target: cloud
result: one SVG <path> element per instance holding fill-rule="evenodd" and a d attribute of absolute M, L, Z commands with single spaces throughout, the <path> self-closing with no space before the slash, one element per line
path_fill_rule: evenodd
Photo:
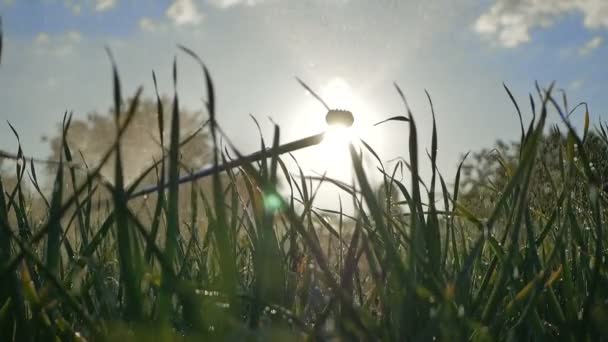
<path fill-rule="evenodd" d="M 557 21 L 566 15 L 574 13 L 582 14 L 584 26 L 589 29 L 595 29 L 608 28 L 608 1 L 600 0 L 495 0 L 494 4 L 476 20 L 473 28 L 479 34 L 504 47 L 512 48 L 531 41 L 530 33 L 535 29 L 551 27 Z"/>
<path fill-rule="evenodd" d="M 151 19 L 147 17 L 142 17 L 139 21 L 139 26 L 142 31 L 147 32 L 152 32 L 156 31 L 157 27 L 156 23 Z"/>
<path fill-rule="evenodd" d="M 223 9 L 239 5 L 244 5 L 251 6 L 264 2 L 264 0 L 208 0 L 209 3 L 214 6 Z"/>
<path fill-rule="evenodd" d="M 76 31 L 69 31 L 66 35 L 67 39 L 72 42 L 77 43 L 79 43 L 81 40 L 82 42 L 82 35 L 80 32 Z"/>
<path fill-rule="evenodd" d="M 253 6 L 270 1 L 268 0 L 207 0 L 209 4 L 218 8 L 224 9 L 240 5 Z M 349 0 L 319 0 L 320 2 L 325 3 L 330 3 L 339 4 L 343 5 L 351 1 Z"/>
<path fill-rule="evenodd" d="M 600 47 L 603 43 L 603 37 L 599 36 L 596 36 L 591 39 L 583 46 L 579 49 L 579 54 L 583 56 L 589 54 L 594 50 Z"/>
<path fill-rule="evenodd" d="M 48 45 L 50 42 L 50 36 L 49 34 L 45 32 L 41 32 L 36 36 L 35 41 L 37 45 Z"/>
<path fill-rule="evenodd" d="M 50 53 L 57 56 L 64 56 L 69 54 L 74 50 L 74 46 L 82 42 L 82 34 L 77 31 L 69 31 L 65 33 L 54 35 L 44 32 L 39 33 L 34 40 L 37 53 L 42 54 Z"/>
<path fill-rule="evenodd" d="M 80 4 L 75 4 L 70 7 L 71 10 L 74 15 L 79 15 L 81 12 L 81 8 Z"/>
<path fill-rule="evenodd" d="M 584 80 L 578 79 L 571 82 L 568 87 L 572 90 L 576 90 L 580 89 L 583 85 L 584 84 Z"/>
<path fill-rule="evenodd" d="M 168 24 L 166 21 L 162 20 L 155 20 L 151 18 L 147 17 L 142 17 L 138 22 L 139 29 L 143 32 L 149 33 L 158 32 L 167 32 L 168 28 Z"/>
<path fill-rule="evenodd" d="M 184 25 L 197 25 L 202 21 L 203 17 L 196 6 L 193 0 L 175 0 L 167 10 L 166 14 L 169 19 L 171 19 L 174 24 L 179 26 Z"/>
<path fill-rule="evenodd" d="M 68 0 L 64 0 L 63 2 L 67 9 L 68 9 L 75 15 L 80 15 L 82 10 L 81 3 L 80 1 Z"/>
<path fill-rule="evenodd" d="M 95 10 L 100 12 L 108 10 L 116 6 L 116 0 L 96 0 Z"/>

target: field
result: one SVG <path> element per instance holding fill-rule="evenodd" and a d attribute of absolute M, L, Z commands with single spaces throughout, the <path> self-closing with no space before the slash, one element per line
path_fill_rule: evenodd
<path fill-rule="evenodd" d="M 591 128 L 587 114 L 583 133 L 573 129 L 566 109 L 555 99 L 552 85 L 530 97 L 535 120 L 521 125 L 522 133 L 515 164 L 501 163 L 507 178 L 476 199 L 492 204 L 483 214 L 475 209 L 475 201 L 460 199 L 461 167 L 454 176 L 442 175 L 436 167 L 437 135 L 433 129 L 428 155 L 420 153 L 415 118 L 398 86 L 395 96 L 401 96 L 409 116 L 393 118 L 409 135 L 409 157 L 387 170 L 370 145 L 350 149 L 356 184 L 345 184 L 326 179 L 314 183 L 304 176 L 290 174 L 281 155 L 225 173 L 214 173 L 203 186 L 180 187 L 177 178 L 187 173 L 180 161 L 179 101 L 176 93 L 171 113 L 157 113 L 171 116 L 167 153 L 136 180 L 126 185 L 122 167 L 130 162 L 121 155 L 121 136 L 134 115 L 140 92 L 127 107 L 122 99 L 119 76 L 114 68 L 115 145 L 84 176 L 72 162 L 74 151 L 63 143 L 63 166 L 57 167 L 50 199 L 41 191 L 31 191 L 24 185 L 28 172 L 37 190 L 35 167 L 19 151 L 15 184 L 0 183 L 0 337 L 0 341 L 167 340 L 268 340 L 501 341 L 548 340 L 591 341 L 608 340 L 608 276 L 606 227 L 608 202 L 599 166 L 595 168 L 585 141 L 592 133 L 602 145 L 608 143 L 605 127 Z M 550 109 L 563 117 L 564 137 L 557 147 L 559 161 L 552 173 L 541 174 L 548 167 L 539 156 Z M 320 209 L 314 204 L 319 185 L 339 187 L 356 209 L 356 215 Z M 212 146 L 229 139 L 216 124 L 213 81 L 203 65 Z M 130 199 L 152 173 L 167 189 L 144 198 Z M 106 161 L 114 164 L 113 182 L 104 181 L 99 174 Z M 426 185 L 417 171 L 422 163 L 430 163 L 433 171 Z M 377 159 L 377 169 L 363 168 L 363 154 Z M 370 172 L 380 172 L 384 181 L 376 187 L 367 179 Z M 540 178 L 546 186 L 542 204 L 534 191 Z M 229 156 L 215 147 L 213 159 L 216 165 Z M 43 207 L 41 219 L 32 217 L 33 202 Z M 276 127 L 274 140 L 264 148 L 277 148 L 280 129 Z M 65 116 L 64 135 L 69 134 L 70 116 Z M 277 190 L 279 181 L 288 194 Z M 189 202 L 180 200 L 185 191 Z M 229 153 L 239 159 L 238 150 Z"/>

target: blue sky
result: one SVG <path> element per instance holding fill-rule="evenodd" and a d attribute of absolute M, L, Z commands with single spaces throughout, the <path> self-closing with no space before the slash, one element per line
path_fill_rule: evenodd
<path fill-rule="evenodd" d="M 529 116 L 527 93 L 533 91 L 535 79 L 545 84 L 553 80 L 570 95 L 570 103 L 589 102 L 593 122 L 603 119 L 608 103 L 604 94 L 608 80 L 606 37 L 608 32 L 608 2 L 585 0 L 461 0 L 402 1 L 394 0 L 169 0 L 12 1 L 0 0 L 0 14 L 4 22 L 5 43 L 0 71 L 0 118 L 9 121 L 19 130 L 26 152 L 43 158 L 50 149 L 39 137 L 54 134 L 65 110 L 73 110 L 77 119 L 94 110 L 106 111 L 112 103 L 110 66 L 103 47 L 110 46 L 117 60 L 125 94 L 133 93 L 138 85 L 144 85 L 144 96 L 153 97 L 151 71 L 158 72 L 161 92 L 172 93 L 170 75 L 173 56 L 178 55 L 182 104 L 191 109 L 200 109 L 203 84 L 198 67 L 175 47 L 179 42 L 198 52 L 208 65 L 217 85 L 219 120 L 243 151 L 253 151 L 259 139 L 248 114 L 258 116 L 269 138 L 272 127 L 268 117 L 282 126 L 284 140 L 302 137 L 322 128 L 324 112 L 295 82 L 296 75 L 331 98 L 332 85 L 343 85 L 357 104 L 352 110 L 364 125 L 405 111 L 392 85 L 394 80 L 403 88 L 413 108 L 425 143 L 430 141 L 430 115 L 423 89 L 430 91 L 436 107 L 440 142 L 440 165 L 449 175 L 463 152 L 491 146 L 496 139 L 512 140 L 517 137 L 519 124 L 501 82 L 508 83 Z M 407 153 L 407 127 L 390 125 L 363 132 L 385 161 Z M 1 124 L 0 149 L 11 151 L 17 146 L 7 124 Z M 320 150 L 312 150 L 302 158 L 317 170 L 323 163 L 315 160 Z"/>

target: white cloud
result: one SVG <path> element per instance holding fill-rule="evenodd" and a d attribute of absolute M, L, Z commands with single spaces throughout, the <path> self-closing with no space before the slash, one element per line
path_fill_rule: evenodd
<path fill-rule="evenodd" d="M 168 28 L 168 24 L 166 21 L 160 20 L 155 20 L 151 18 L 147 17 L 143 17 L 138 21 L 138 25 L 141 31 L 144 32 L 150 33 L 155 32 L 167 32 Z"/>
<path fill-rule="evenodd" d="M 147 17 L 142 17 L 139 21 L 139 26 L 142 31 L 147 32 L 153 32 L 157 30 L 156 24 L 153 20 Z"/>
<path fill-rule="evenodd" d="M 96 0 L 95 10 L 100 12 L 108 10 L 116 6 L 116 0 Z"/>
<path fill-rule="evenodd" d="M 82 39 L 82 35 L 80 32 L 76 31 L 69 31 L 66 35 L 69 41 L 76 43 L 80 42 Z"/>
<path fill-rule="evenodd" d="M 252 6 L 263 2 L 265 0 L 208 0 L 209 3 L 214 6 L 222 9 L 231 7 L 239 5 L 245 5 Z"/>
<path fill-rule="evenodd" d="M 74 50 L 74 46 L 82 42 L 82 34 L 77 31 L 69 31 L 63 34 L 51 35 L 45 32 L 40 32 L 34 40 L 37 53 L 42 54 L 50 53 L 59 56 L 64 56 L 69 54 Z"/>
<path fill-rule="evenodd" d="M 35 41 L 37 45 L 48 45 L 50 42 L 50 36 L 49 34 L 45 32 L 41 32 L 36 36 Z"/>
<path fill-rule="evenodd" d="M 494 5 L 477 19 L 474 25 L 474 30 L 483 36 L 505 47 L 515 47 L 531 40 L 530 33 L 537 28 L 546 28 L 551 26 L 558 20 L 571 13 L 582 13 L 584 26 L 589 29 L 608 28 L 608 1 L 604 0 L 495 0 Z"/>
<path fill-rule="evenodd" d="M 248 6 L 254 6 L 263 3 L 271 1 L 269 0 L 207 0 L 210 5 L 223 9 L 229 8 L 235 6 L 243 5 Z M 349 0 L 316 0 L 323 3 L 333 3 L 342 5 L 351 1 Z"/>
<path fill-rule="evenodd" d="M 577 90 L 581 88 L 584 83 L 584 80 L 578 79 L 573 81 L 569 84 L 569 88 L 572 90 Z"/>
<path fill-rule="evenodd" d="M 587 55 L 593 51 L 594 50 L 600 47 L 603 43 L 603 37 L 599 36 L 596 36 L 591 39 L 583 46 L 579 49 L 579 54 L 582 55 Z"/>
<path fill-rule="evenodd" d="M 202 21 L 203 17 L 196 6 L 193 0 L 175 0 L 172 4 L 167 10 L 166 15 L 172 20 L 174 24 L 179 26 L 184 25 L 197 25 Z"/>
<path fill-rule="evenodd" d="M 235 6 L 243 5 L 248 6 L 253 6 L 271 1 L 272 0 L 207 0 L 210 5 L 223 9 L 229 8 Z M 349 3 L 352 0 L 316 0 L 322 3 L 328 3 L 342 5 Z"/>
<path fill-rule="evenodd" d="M 76 15 L 76 16 L 81 14 L 82 7 L 81 6 L 81 0 L 63 0 L 63 2 L 64 6 L 72 12 L 72 14 Z"/>
<path fill-rule="evenodd" d="M 79 15 L 81 12 L 81 6 L 78 4 L 76 4 L 72 6 L 71 9 L 74 15 Z"/>

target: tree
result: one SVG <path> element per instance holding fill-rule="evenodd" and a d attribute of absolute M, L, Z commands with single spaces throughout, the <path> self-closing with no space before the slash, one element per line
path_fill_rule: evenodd
<path fill-rule="evenodd" d="M 123 171 L 126 184 L 137 178 L 141 172 L 156 161 L 160 160 L 162 155 L 161 141 L 165 144 L 164 148 L 168 149 L 171 103 L 167 98 L 163 98 L 161 102 L 163 107 L 163 136 L 161 140 L 156 100 L 144 100 L 139 103 L 133 118 L 121 140 L 121 150 L 124 167 Z M 116 140 L 116 126 L 114 120 L 113 108 L 103 115 L 94 111 L 83 120 L 77 119 L 72 121 L 67 136 L 67 142 L 76 164 L 97 165 L 104 153 L 110 149 Z M 186 169 L 197 169 L 209 162 L 212 150 L 209 144 L 208 134 L 200 130 L 204 122 L 201 112 L 194 112 L 180 109 L 180 129 L 182 140 L 188 138 L 188 142 L 182 145 L 180 149 L 180 161 Z M 58 161 L 61 155 L 62 130 L 60 126 L 57 135 L 49 139 L 52 159 Z M 102 167 L 101 174 L 112 182 L 114 171 L 114 160 L 112 158 Z M 52 174 L 56 170 L 56 166 L 49 165 Z M 128 108 L 131 104 L 131 98 L 123 108 Z"/>
<path fill-rule="evenodd" d="M 172 103 L 168 98 L 161 98 L 163 135 L 161 139 L 157 101 L 149 99 L 140 100 L 132 119 L 120 141 L 124 182 L 127 187 L 147 169 L 163 157 L 163 149 L 168 153 L 171 123 Z M 113 107 L 105 113 L 91 112 L 83 119 L 72 119 L 66 135 L 66 141 L 69 148 L 73 163 L 80 167 L 75 168 L 74 180 L 69 172 L 64 173 L 65 188 L 64 199 L 72 194 L 75 184 L 83 184 L 87 178 L 85 166 L 91 169 L 98 165 L 105 153 L 111 149 L 116 140 L 117 135 Z M 180 109 L 180 159 L 181 173 L 185 174 L 190 171 L 200 169 L 211 160 L 212 148 L 209 143 L 209 134 L 202 129 L 205 121 L 201 112 L 191 111 Z M 61 156 L 66 162 L 66 155 L 62 149 L 63 129 L 59 126 L 55 135 L 47 139 L 51 149 L 51 160 L 59 160 Z M 146 221 L 156 201 L 156 195 L 152 195 L 130 201 L 130 205 L 139 213 L 146 213 L 142 220 Z M 192 186 L 199 187 L 208 186 L 209 180 L 201 180 L 180 187 L 180 202 L 182 208 L 190 208 L 190 197 Z M 114 183 L 114 155 L 102 166 L 100 174 L 107 182 Z M 104 203 L 111 197 L 104 185 L 96 181 L 98 187 L 94 197 L 95 203 Z M 149 172 L 141 182 L 141 186 L 158 185 L 158 169 Z M 56 175 L 57 165 L 49 164 L 46 169 L 50 175 Z M 133 99 L 128 99 L 121 108 L 130 108 Z M 185 214 L 191 214 L 186 210 L 181 210 Z"/>
<path fill-rule="evenodd" d="M 5 187 L 5 191 L 10 191 L 17 183 L 17 178 L 13 173 L 15 172 L 12 170 L 10 170 L 10 166 L 5 165 L 5 158 L 0 157 L 0 178 L 3 184 L 3 187 Z M 7 164 L 11 164 L 10 162 Z"/>
<path fill-rule="evenodd" d="M 608 188 L 608 139 L 602 131 L 596 130 L 589 131 L 584 138 L 582 147 L 577 145 L 572 138 L 560 131 L 556 126 L 544 135 L 538 150 L 536 162 L 533 171 L 529 191 L 530 204 L 533 210 L 541 214 L 550 214 L 561 191 L 566 188 L 572 189 L 570 195 L 578 207 L 587 207 L 587 199 L 582 194 L 588 190 L 583 188 L 590 183 L 585 180 L 582 163 L 581 152 L 585 152 L 589 160 L 589 167 L 597 174 L 605 193 Z M 481 217 L 488 217 L 495 206 L 500 194 L 511 178 L 519 163 L 520 149 L 520 143 L 514 142 L 508 143 L 498 140 L 492 149 L 486 149 L 473 153 L 469 161 L 464 164 L 462 170 L 461 190 L 460 200 L 465 206 Z"/>

